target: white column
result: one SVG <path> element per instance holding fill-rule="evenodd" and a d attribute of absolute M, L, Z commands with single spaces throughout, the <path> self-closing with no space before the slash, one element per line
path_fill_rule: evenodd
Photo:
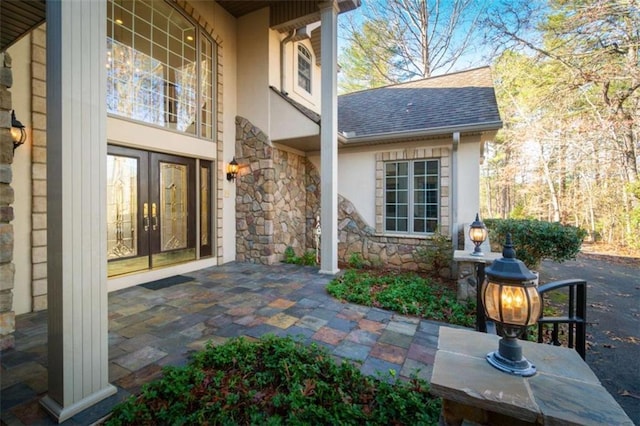
<path fill-rule="evenodd" d="M 108 322 L 106 257 L 106 0 L 86 1 L 47 1 L 47 191 L 48 213 L 47 239 L 48 243 L 48 395 L 40 402 L 60 423 L 117 391 L 108 382 Z"/>
<path fill-rule="evenodd" d="M 337 23 L 338 7 L 336 1 L 326 1 L 319 4 L 321 15 L 321 69 L 322 73 L 321 86 L 321 220 L 322 228 L 320 273 L 333 274 L 338 273 L 338 235 L 337 231 L 338 219 L 338 192 L 337 188 L 338 178 L 337 115 Z"/>

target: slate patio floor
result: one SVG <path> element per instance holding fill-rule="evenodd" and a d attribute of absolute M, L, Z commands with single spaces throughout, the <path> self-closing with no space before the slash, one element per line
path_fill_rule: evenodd
<path fill-rule="evenodd" d="M 297 336 L 307 343 L 314 342 L 327 348 L 336 360 L 353 359 L 365 374 L 387 373 L 393 369 L 398 376 L 407 378 L 414 373 L 426 380 L 430 379 L 437 346 L 440 323 L 395 314 L 384 310 L 340 302 L 326 293 L 325 286 L 333 277 L 319 274 L 317 268 L 283 264 L 267 266 L 235 262 L 182 275 L 189 281 L 155 289 L 138 286 L 109 293 L 109 380 L 118 390 L 117 394 L 82 412 L 62 424 L 85 425 L 104 417 L 114 405 L 131 394 L 138 392 L 143 384 L 159 377 L 164 365 L 184 365 L 192 352 L 199 350 L 209 341 L 220 344 L 235 336 L 258 338 L 266 333 Z M 47 315 L 46 311 L 16 317 L 15 348 L 1 353 L 0 402 L 0 419 L 5 425 L 54 424 L 38 403 L 47 390 Z"/>

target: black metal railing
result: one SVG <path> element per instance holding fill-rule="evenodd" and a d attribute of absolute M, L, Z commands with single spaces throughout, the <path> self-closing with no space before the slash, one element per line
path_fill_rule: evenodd
<path fill-rule="evenodd" d="M 569 298 L 566 316 L 552 317 L 548 317 L 542 316 L 538 321 L 538 342 L 543 344 L 545 335 L 545 326 L 552 325 L 551 335 L 549 343 L 557 346 L 561 346 L 560 337 L 560 324 L 567 324 L 567 346 L 570 348 L 575 348 L 582 358 L 585 359 L 586 353 L 586 297 L 587 285 L 585 280 L 577 279 L 568 279 L 549 283 L 539 286 L 538 289 L 542 299 L 543 312 L 544 310 L 545 294 L 558 289 L 568 288 L 568 294 Z"/>
<path fill-rule="evenodd" d="M 567 324 L 567 346 L 576 350 L 584 360 L 586 355 L 586 317 L 587 285 L 585 280 L 577 279 L 568 279 L 548 283 L 537 288 L 541 296 L 543 313 L 545 304 L 545 294 L 558 289 L 568 288 L 568 304 L 566 312 L 567 316 L 549 317 L 541 316 L 538 322 L 538 343 L 545 343 L 545 332 L 548 325 L 552 325 L 549 343 L 558 346 L 562 344 L 560 340 L 560 324 Z M 498 334 L 496 326 L 492 321 L 486 321 L 484 309 L 480 295 L 480 284 L 478 284 L 477 310 L 476 321 L 476 330 L 493 334 Z M 484 264 L 477 264 L 476 275 L 479 283 L 483 282 L 485 275 Z M 521 338 L 527 339 L 526 331 Z"/>

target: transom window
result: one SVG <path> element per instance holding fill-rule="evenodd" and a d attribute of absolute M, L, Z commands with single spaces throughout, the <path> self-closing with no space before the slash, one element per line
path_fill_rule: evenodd
<path fill-rule="evenodd" d="M 439 160 L 421 160 L 390 162 L 385 162 L 384 195 L 385 215 L 384 220 L 386 232 L 413 233 L 425 234 L 438 231 L 439 217 Z"/>
<path fill-rule="evenodd" d="M 142 0 L 131 1 L 109 0 L 107 6 L 107 109 L 109 113 L 187 133 L 206 139 L 213 139 L 215 132 L 214 68 L 216 55 L 216 46 L 208 36 L 170 4 L 162 1 Z"/>
<path fill-rule="evenodd" d="M 311 78 L 312 56 L 308 49 L 304 45 L 298 44 L 298 85 L 302 88 L 309 93 L 311 93 Z"/>

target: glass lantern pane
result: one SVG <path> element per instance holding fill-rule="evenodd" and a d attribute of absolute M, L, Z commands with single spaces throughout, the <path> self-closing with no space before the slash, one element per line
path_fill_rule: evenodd
<path fill-rule="evenodd" d="M 530 308 L 531 316 L 527 324 L 528 325 L 532 325 L 536 323 L 540 317 L 542 313 L 542 305 L 540 296 L 536 287 L 532 286 L 527 288 L 526 290 L 529 296 L 530 303 L 531 307 Z"/>

